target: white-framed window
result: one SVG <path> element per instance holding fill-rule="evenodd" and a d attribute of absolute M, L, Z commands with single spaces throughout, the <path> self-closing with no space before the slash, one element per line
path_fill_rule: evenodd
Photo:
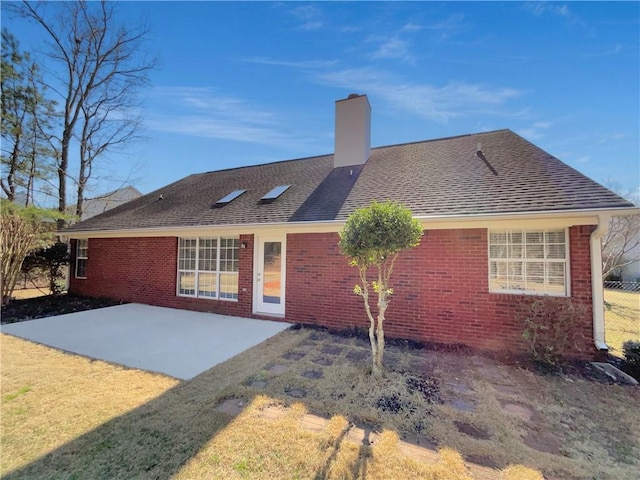
<path fill-rule="evenodd" d="M 86 279 L 86 274 L 88 258 L 88 239 L 78 239 L 76 242 L 76 253 L 75 274 L 75 278 Z"/>
<path fill-rule="evenodd" d="M 239 237 L 199 237 L 197 238 L 179 238 L 178 257 L 177 295 L 192 297 L 231 300 L 237 300 L 238 292 Z"/>
<path fill-rule="evenodd" d="M 569 263 L 568 232 L 566 228 L 543 230 L 489 230 L 489 291 L 495 293 L 506 293 L 533 294 L 557 296 L 569 296 Z"/>

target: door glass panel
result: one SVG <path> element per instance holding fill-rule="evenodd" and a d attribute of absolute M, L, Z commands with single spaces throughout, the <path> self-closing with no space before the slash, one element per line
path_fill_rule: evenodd
<path fill-rule="evenodd" d="M 263 279 L 262 295 L 264 303 L 275 304 L 281 304 L 281 279 L 282 275 L 281 268 L 281 242 L 264 242 L 263 269 L 264 274 Z"/>

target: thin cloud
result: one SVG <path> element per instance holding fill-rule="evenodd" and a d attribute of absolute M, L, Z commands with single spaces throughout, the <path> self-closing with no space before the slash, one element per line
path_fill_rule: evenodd
<path fill-rule="evenodd" d="M 517 130 L 519 134 L 524 137 L 529 139 L 536 140 L 544 137 L 544 131 L 551 127 L 554 123 L 546 121 L 548 122 L 534 122 L 530 127 Z"/>
<path fill-rule="evenodd" d="M 400 31 L 403 32 L 412 32 L 419 31 L 425 28 L 426 27 L 410 22 L 402 26 Z"/>
<path fill-rule="evenodd" d="M 565 20 L 571 24 L 585 25 L 585 22 L 569 8 L 568 4 L 560 4 L 556 2 L 548 2 L 529 2 L 524 4 L 524 8 L 535 16 L 540 17 L 544 15 L 552 15 Z"/>
<path fill-rule="evenodd" d="M 302 22 L 298 25 L 300 29 L 309 31 L 318 30 L 324 27 L 324 23 L 322 14 L 319 8 L 316 5 L 309 4 L 305 5 L 302 5 L 292 9 L 290 13 Z"/>
<path fill-rule="evenodd" d="M 446 18 L 446 19 L 429 24 L 425 25 L 420 25 L 420 29 L 433 30 L 450 30 L 457 29 L 461 28 L 464 18 L 464 14 L 460 13 L 455 13 Z"/>
<path fill-rule="evenodd" d="M 267 57 L 253 57 L 244 59 L 243 62 L 276 66 L 281 66 L 305 69 L 322 69 L 332 67 L 339 63 L 337 60 L 329 60 L 325 61 L 321 60 L 291 61 L 266 58 Z"/>
<path fill-rule="evenodd" d="M 245 100 L 237 97 L 220 95 L 210 88 L 177 86 L 156 88 L 152 93 L 160 107 L 162 113 L 152 111 L 145 123 L 146 127 L 152 130 L 183 135 L 272 146 L 302 148 L 309 148 L 309 141 L 289 132 L 293 129 L 280 120 L 280 116 L 274 112 L 255 107 Z"/>
<path fill-rule="evenodd" d="M 616 55 L 622 51 L 622 45 L 618 43 L 611 48 L 604 50 L 588 53 L 581 55 L 582 58 L 594 58 L 599 57 Z"/>
<path fill-rule="evenodd" d="M 527 3 L 526 5 L 529 9 L 534 15 L 539 16 L 549 13 L 559 16 L 567 18 L 571 18 L 573 15 L 569 8 L 566 4 L 560 5 L 556 3 L 543 2 Z"/>
<path fill-rule="evenodd" d="M 451 31 L 460 28 L 460 23 L 464 17 L 462 14 L 454 14 L 443 20 L 430 24 L 420 24 L 412 22 L 406 23 L 394 32 L 387 35 L 381 34 L 373 35 L 368 38 L 367 42 L 377 44 L 377 48 L 368 57 L 374 60 L 383 59 L 395 59 L 405 63 L 415 64 L 416 57 L 412 52 L 413 43 L 411 39 L 419 32 L 423 30 L 428 30 L 439 34 L 438 40 L 442 40 L 449 37 Z"/>
<path fill-rule="evenodd" d="M 519 96 L 523 93 L 513 88 L 495 88 L 461 82 L 452 82 L 443 86 L 409 83 L 385 71 L 363 68 L 322 73 L 316 77 L 318 81 L 332 86 L 361 91 L 380 97 L 395 107 L 444 124 L 451 119 L 478 114 L 520 116 L 526 112 L 510 112 L 505 109 L 505 105 L 509 100 Z"/>
<path fill-rule="evenodd" d="M 404 62 L 411 63 L 415 61 L 414 57 L 409 53 L 409 42 L 396 37 L 387 39 L 381 43 L 376 51 L 370 57 L 374 59 L 398 59 Z"/>

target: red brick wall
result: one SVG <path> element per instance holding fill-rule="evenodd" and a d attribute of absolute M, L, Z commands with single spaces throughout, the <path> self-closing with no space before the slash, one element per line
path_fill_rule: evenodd
<path fill-rule="evenodd" d="M 446 343 L 463 343 L 477 348 L 502 351 L 520 351 L 522 328 L 514 319 L 516 303 L 521 297 L 517 295 L 488 293 L 487 229 L 468 229 L 463 230 L 434 230 L 426 232 L 419 247 L 402 254 L 397 262 L 393 279 L 395 291 L 387 313 L 385 331 L 387 336 Z M 247 249 L 240 249 L 239 300 L 235 302 L 176 297 L 177 237 L 102 239 L 90 239 L 87 280 L 71 279 L 71 292 L 93 296 L 105 296 L 132 302 L 250 317 L 252 313 L 253 266 L 254 235 L 242 235 L 241 242 L 247 242 Z M 288 234 L 287 239 L 286 297 L 286 321 L 317 325 L 338 329 L 369 326 L 361 299 L 353 293 L 353 287 L 358 281 L 357 272 L 339 252 L 337 233 L 322 234 Z M 582 337 L 581 350 L 592 353 L 591 287 L 589 241 L 593 226 L 570 227 L 571 289 L 573 298 L 587 307 L 587 313 L 580 327 Z"/>
<path fill-rule="evenodd" d="M 71 293 L 99 297 L 107 297 L 130 302 L 241 316 L 250 316 L 252 308 L 253 244 L 253 235 L 240 235 L 240 242 L 247 242 L 247 248 L 239 250 L 239 284 L 238 301 L 215 300 L 180 297 L 176 296 L 177 266 L 177 237 L 117 238 L 108 239 L 94 238 L 89 239 L 87 279 L 75 279 L 72 272 L 70 287 Z M 75 252 L 75 240 L 72 245 L 72 252 Z"/>
<path fill-rule="evenodd" d="M 482 349 L 504 351 L 520 351 L 522 347 L 522 327 L 514 320 L 518 295 L 488 293 L 487 229 L 467 229 L 463 230 L 435 230 L 426 232 L 418 248 L 401 254 L 396 264 L 393 279 L 395 293 L 388 309 L 385 331 L 388 336 L 445 343 L 462 343 Z M 349 267 L 337 248 L 338 234 L 290 234 L 287 239 L 287 281 L 286 304 L 287 320 L 336 328 L 358 327 L 369 327 L 361 298 L 352 293 L 353 287 L 358 281 L 356 268 Z M 582 335 L 580 351 L 592 352 L 591 286 L 590 273 L 589 238 L 592 226 L 570 228 L 571 284 L 572 297 L 588 308 L 580 328 Z"/>

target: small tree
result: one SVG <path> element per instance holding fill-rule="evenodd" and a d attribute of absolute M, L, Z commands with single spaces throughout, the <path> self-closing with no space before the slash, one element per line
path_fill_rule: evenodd
<path fill-rule="evenodd" d="M 2 305 L 6 305 L 10 300 L 21 270 L 22 263 L 27 255 L 33 250 L 52 244 L 56 225 L 55 221 L 61 216 L 57 211 L 51 210 L 39 209 L 32 206 L 26 207 L 21 207 L 2 198 L 1 205 L 2 209 L 0 217 L 0 274 L 2 283 L 0 300 Z"/>
<path fill-rule="evenodd" d="M 640 215 L 632 215 L 630 216 L 622 216 L 612 217 L 609 225 L 609 229 L 602 239 L 602 250 L 603 278 L 606 278 L 617 272 L 619 273 L 622 268 L 633 263 L 640 261 Z"/>
<path fill-rule="evenodd" d="M 383 326 L 386 312 L 393 290 L 389 284 L 394 265 L 400 251 L 418 246 L 423 233 L 421 223 L 412 217 L 411 211 L 402 205 L 389 201 L 381 203 L 375 201 L 369 206 L 355 210 L 348 218 L 344 228 L 340 233 L 339 247 L 344 255 L 350 258 L 350 264 L 358 268 L 361 284 L 355 286 L 354 292 L 363 298 L 366 312 L 370 322 L 369 335 L 372 351 L 372 373 L 376 376 L 381 376 L 385 342 Z M 371 308 L 368 272 L 370 268 L 374 269 L 376 279 L 372 283 L 373 292 L 377 295 L 377 325 Z"/>
<path fill-rule="evenodd" d="M 615 216 L 611 218 L 608 229 L 601 241 L 602 253 L 603 276 L 605 280 L 609 277 L 620 275 L 624 267 L 640 261 L 640 215 L 631 215 L 629 216 Z M 604 185 L 614 193 L 640 207 L 640 197 L 636 191 L 625 190 L 619 182 L 609 179 L 604 181 Z"/>

